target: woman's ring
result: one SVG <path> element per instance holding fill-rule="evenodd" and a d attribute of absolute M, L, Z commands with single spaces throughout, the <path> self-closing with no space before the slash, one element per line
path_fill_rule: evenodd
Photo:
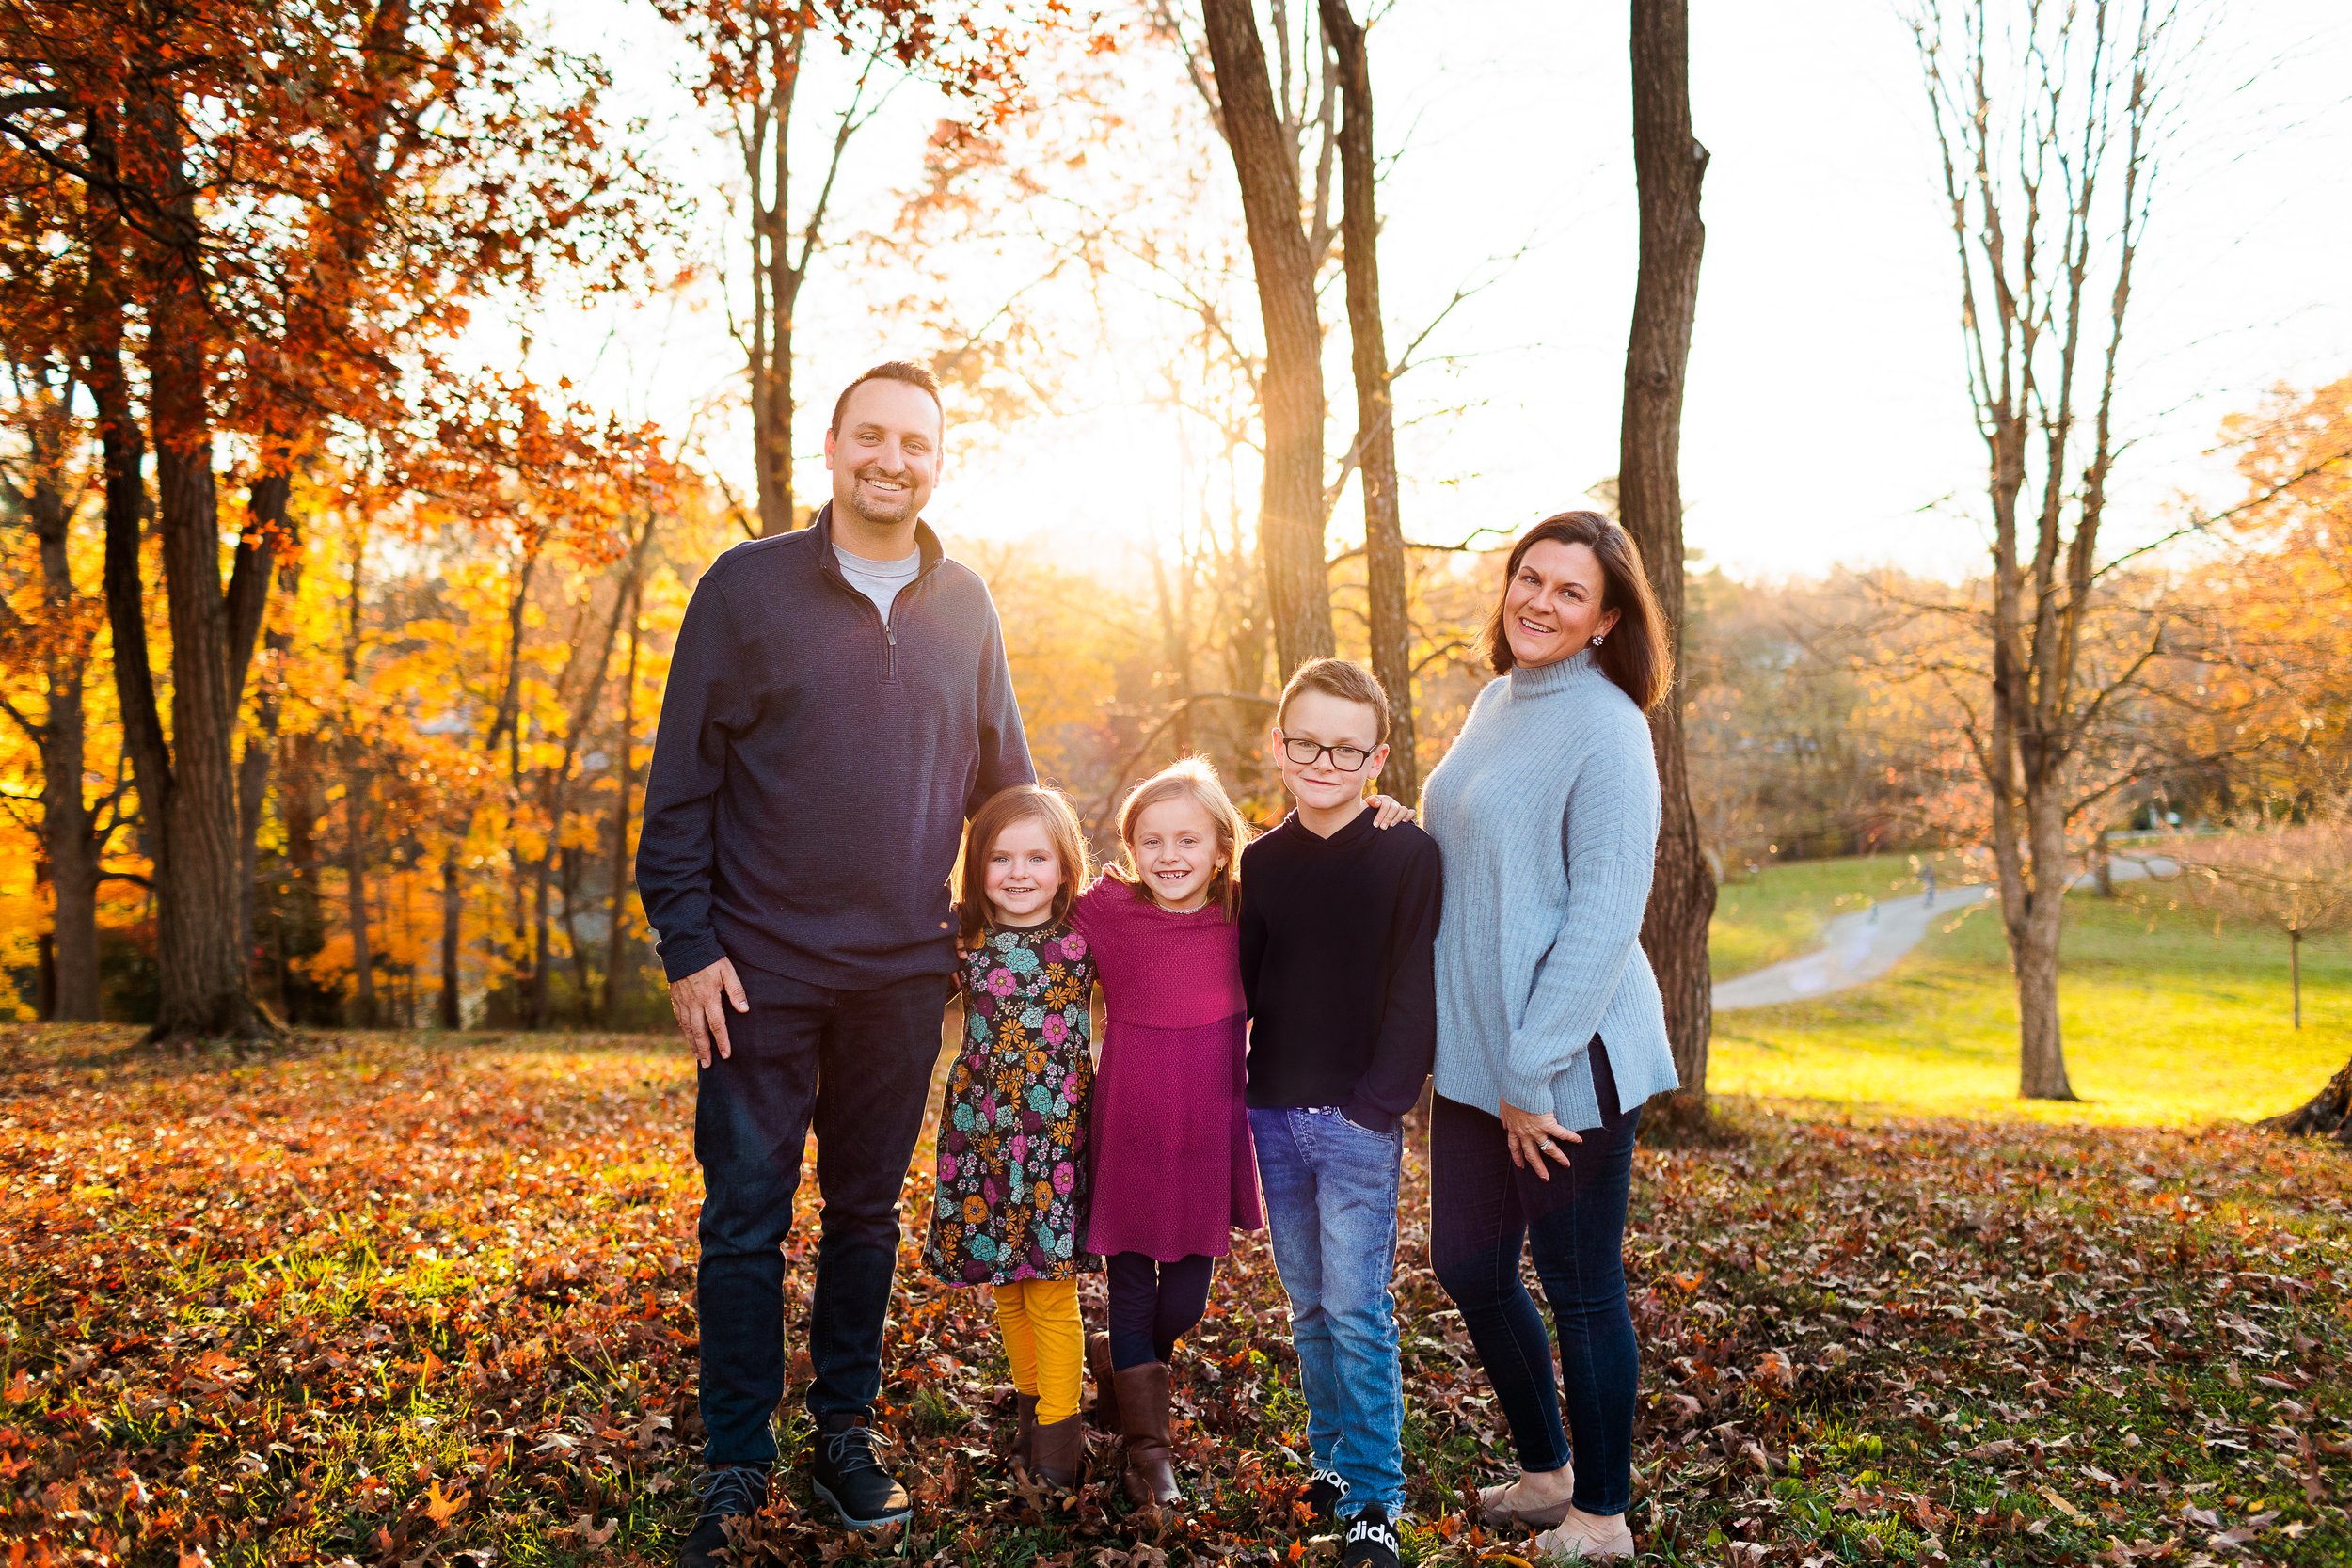
<path fill-rule="evenodd" d="M 1546 1137 L 1541 1139 L 1540 1146 L 1546 1152 L 1557 1152 L 1557 1146 L 1551 1138 Z"/>

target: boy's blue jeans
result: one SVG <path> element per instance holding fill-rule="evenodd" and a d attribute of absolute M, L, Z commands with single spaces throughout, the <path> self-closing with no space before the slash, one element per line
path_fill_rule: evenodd
<path fill-rule="evenodd" d="M 1382 1133 L 1358 1125 L 1331 1107 L 1249 1110 L 1275 1261 L 1291 1304 L 1294 1338 L 1309 1415 L 1308 1439 L 1316 1466 L 1335 1471 L 1348 1490 L 1339 1511 L 1348 1516 L 1375 1502 L 1396 1515 L 1406 1501 L 1401 1449 L 1403 1399 L 1397 1332 L 1391 1286 L 1397 1238 L 1397 1209 L 1403 1138 L 1401 1127 Z"/>

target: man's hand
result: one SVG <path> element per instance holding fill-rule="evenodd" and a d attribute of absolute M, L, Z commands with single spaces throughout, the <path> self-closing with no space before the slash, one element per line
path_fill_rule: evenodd
<path fill-rule="evenodd" d="M 680 1032 L 694 1051 L 701 1068 L 712 1066 L 714 1041 L 718 1057 L 731 1057 L 731 1049 L 722 999 L 739 1012 L 748 1012 L 748 1000 L 731 960 L 723 957 L 711 965 L 669 984 L 669 994 Z"/>

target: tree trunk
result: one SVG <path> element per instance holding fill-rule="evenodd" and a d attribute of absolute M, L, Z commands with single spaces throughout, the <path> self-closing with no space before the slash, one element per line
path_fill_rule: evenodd
<path fill-rule="evenodd" d="M 85 806 L 78 829 L 71 819 L 56 824 L 48 866 L 54 898 L 54 1002 L 48 1017 L 65 1022 L 95 1022 L 102 1016 L 96 897 L 100 880 L 98 844 L 87 822 L 90 814 Z"/>
<path fill-rule="evenodd" d="M 44 613 L 42 635 L 46 713 L 35 737 L 41 761 L 40 843 L 53 895 L 53 935 L 43 953 L 46 988 L 40 1017 L 70 1022 L 97 1021 L 100 997 L 96 911 L 101 848 L 94 812 L 84 794 L 87 752 L 86 671 L 91 649 L 87 637 L 58 638 L 73 621 L 77 597 L 69 555 L 71 511 L 56 480 L 63 458 L 63 401 L 55 402 L 56 423 L 36 415 L 25 426 L 32 473 L 30 486 L 18 497 L 36 539 L 41 567 Z"/>
<path fill-rule="evenodd" d="M 2262 1123 L 2265 1128 L 2294 1135 L 2329 1137 L 2352 1149 L 2352 1061 L 2348 1061 L 2318 1094 L 2297 1110 Z"/>
<path fill-rule="evenodd" d="M 551 873 L 555 851 L 553 844 L 560 824 L 550 823 L 548 849 L 537 858 L 533 878 L 531 941 L 532 955 L 532 974 L 524 995 L 525 1025 L 532 1029 L 545 1029 L 550 1022 L 551 946 Z"/>
<path fill-rule="evenodd" d="M 562 903 L 562 921 L 575 983 L 575 999 L 570 1014 L 584 1025 L 593 1020 L 590 999 L 596 993 L 586 947 L 582 941 L 578 924 L 584 855 L 578 847 L 567 846 L 561 851 L 559 887 Z"/>
<path fill-rule="evenodd" d="M 1170 593 L 1165 562 L 1155 543 L 1152 558 L 1155 602 L 1163 641 L 1163 657 L 1171 675 L 1175 706 L 1171 726 L 1173 742 L 1179 756 L 1193 754 L 1194 745 L 1189 617 L 1180 616 L 1176 597 Z M 1184 566 L 1188 577 L 1192 568 L 1188 560 Z"/>
<path fill-rule="evenodd" d="M 263 820 L 269 775 L 280 722 L 282 670 L 294 643 L 290 626 L 282 625 L 268 628 L 264 642 L 270 656 L 270 675 L 257 692 L 253 726 L 246 737 L 238 772 L 240 844 L 240 901 L 239 947 L 249 972 L 258 956 L 255 930 L 260 834 Z M 298 594 L 303 562 L 289 514 L 290 476 L 281 472 L 264 477 L 253 485 L 249 501 L 254 530 L 279 537 L 278 568 L 278 591 L 291 602 Z"/>
<path fill-rule="evenodd" d="M 2302 1020 L 2300 1003 L 2300 974 L 2299 955 L 2304 934 L 2299 928 L 2289 931 L 2290 941 L 2290 959 L 2293 1026 L 2299 1031 Z"/>
<path fill-rule="evenodd" d="M 2064 1055 L 2058 1002 L 2059 952 L 2067 876 L 2063 807 L 2055 783 L 2044 781 L 2038 787 L 2030 784 L 2025 805 L 2031 831 L 2030 885 L 2022 864 L 2001 878 L 2005 931 L 2008 935 L 2019 1010 L 2021 1045 L 2020 1094 L 2025 1098 L 2074 1101 Z"/>
<path fill-rule="evenodd" d="M 795 525 L 792 477 L 793 359 L 794 310 L 800 278 L 792 264 L 789 230 L 790 123 L 803 52 L 803 28 L 776 31 L 772 24 L 755 21 L 747 46 L 752 78 L 767 80 L 766 92 L 747 110 L 752 119 L 741 143 L 748 186 L 752 323 L 747 356 L 760 531 L 765 536 L 789 531 Z M 762 198 L 763 187 L 772 189 L 772 202 Z"/>
<path fill-rule="evenodd" d="M 257 956 L 255 927 L 260 833 L 263 818 L 269 775 L 280 723 L 282 670 L 294 644 L 291 627 L 282 624 L 267 629 L 264 643 L 270 657 L 270 677 L 256 692 L 254 725 L 246 736 L 238 771 L 240 887 L 239 949 L 250 969 Z M 290 475 L 280 473 L 266 476 L 253 484 L 249 504 L 255 530 L 275 534 L 281 542 L 276 546 L 278 593 L 291 603 L 298 594 L 304 563 L 289 511 Z"/>
<path fill-rule="evenodd" d="M 520 856 L 510 856 L 507 890 L 512 958 L 507 978 L 507 988 L 510 1017 L 521 1026 L 530 1027 L 530 975 L 525 972 L 531 953 L 531 933 L 524 865 Z"/>
<path fill-rule="evenodd" d="M 1708 933 L 1717 893 L 1688 788 L 1680 674 L 1684 662 L 1684 554 L 1678 466 L 1680 425 L 1704 242 L 1699 198 L 1708 155 L 1692 133 L 1689 91 L 1688 0 L 1632 0 L 1630 42 L 1634 149 L 1640 213 L 1640 244 L 1637 286 L 1626 363 L 1619 478 L 1620 517 L 1637 546 L 1666 620 L 1677 675 L 1675 687 L 1649 715 L 1661 790 L 1661 819 L 1654 883 L 1641 936 L 1660 984 L 1681 1086 L 1672 1101 L 1677 1117 L 1704 1117 L 1711 1021 L 1711 976 Z"/>
<path fill-rule="evenodd" d="M 365 770 L 357 766 L 358 747 L 346 752 L 346 830 L 345 859 L 348 914 L 352 942 L 355 985 L 353 1022 L 360 1028 L 373 1028 L 378 1021 L 374 986 L 368 889 L 366 809 L 371 782 Z"/>
<path fill-rule="evenodd" d="M 319 743 L 315 732 L 304 732 L 289 738 L 280 794 L 281 819 L 285 835 L 286 889 L 276 925 L 278 943 L 274 958 L 274 986 L 281 1011 L 292 1012 L 287 982 L 293 957 L 313 955 L 323 944 L 323 923 L 318 891 L 316 829 L 325 813 L 320 792 Z"/>
<path fill-rule="evenodd" d="M 240 860 L 233 740 L 244 671 L 232 666 L 232 597 L 242 612 L 267 592 L 246 587 L 254 552 L 239 548 L 239 576 L 224 593 L 209 402 L 209 312 L 203 294 L 193 190 L 182 166 L 177 102 L 134 82 L 144 166 L 135 182 L 154 193 L 162 235 L 151 262 L 146 353 L 149 419 L 155 451 L 157 513 L 172 650 L 171 782 L 157 825 L 168 856 L 158 867 L 156 890 L 160 1008 L 149 1039 L 269 1037 L 276 1030 L 255 1003 L 238 947 Z"/>
<path fill-rule="evenodd" d="M 625 933 L 625 899 L 630 883 L 628 826 L 634 772 L 635 703 L 642 633 L 642 585 L 632 582 L 629 599 L 628 645 L 618 714 L 619 730 L 613 752 L 615 800 L 611 834 L 609 927 L 601 1005 L 601 1021 L 609 1027 L 616 1025 L 627 944 Z"/>
<path fill-rule="evenodd" d="M 462 1027 L 461 963 L 463 902 L 457 842 L 453 839 L 445 847 L 441 865 L 441 894 L 440 983 L 437 1005 L 437 1025 L 452 1032 Z"/>
<path fill-rule="evenodd" d="M 1343 116 L 1338 139 L 1343 188 L 1342 241 L 1357 409 L 1359 475 L 1364 503 L 1371 664 L 1391 702 L 1391 757 L 1383 772 L 1383 788 L 1398 799 L 1413 803 L 1420 792 L 1408 605 L 1408 564 L 1402 530 L 1391 388 L 1381 306 L 1377 256 L 1378 232 L 1372 89 L 1364 29 L 1353 19 L 1346 0 L 1320 0 L 1324 29 L 1332 45 Z"/>
<path fill-rule="evenodd" d="M 1259 391 L 1266 427 L 1259 533 L 1279 663 L 1278 685 L 1309 658 L 1331 655 L 1335 647 L 1324 545 L 1323 427 L 1326 411 L 1313 257 L 1301 226 L 1301 196 L 1294 150 L 1276 105 L 1251 0 L 1204 0 L 1203 11 L 1225 135 L 1236 168 L 1268 354 Z"/>
<path fill-rule="evenodd" d="M 119 311 L 110 304 L 102 306 L 85 373 L 96 412 L 104 477 L 103 592 L 106 604 L 122 743 L 139 802 L 138 835 L 157 883 L 167 875 L 169 848 L 161 825 L 173 783 L 150 663 L 141 557 L 145 447 L 142 429 L 133 413 L 122 358 Z"/>

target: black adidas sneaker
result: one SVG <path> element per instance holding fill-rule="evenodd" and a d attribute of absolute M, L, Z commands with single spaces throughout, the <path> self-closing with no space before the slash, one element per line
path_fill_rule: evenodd
<path fill-rule="evenodd" d="M 1401 1568 L 1401 1536 L 1381 1505 L 1374 1503 L 1345 1521 L 1346 1528 L 1339 1560 L 1342 1565 L 1362 1564 L 1372 1568 Z"/>
<path fill-rule="evenodd" d="M 1336 1521 L 1338 1505 L 1346 1497 L 1348 1490 L 1346 1483 L 1334 1470 L 1325 1467 L 1314 1470 L 1305 1498 L 1315 1519 L 1322 1522 Z"/>

